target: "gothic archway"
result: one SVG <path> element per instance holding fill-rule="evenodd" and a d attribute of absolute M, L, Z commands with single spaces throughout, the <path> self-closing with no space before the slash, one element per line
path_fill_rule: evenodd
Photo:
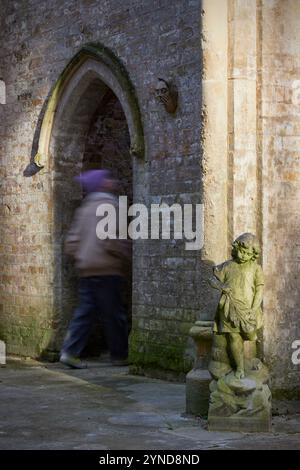
<path fill-rule="evenodd" d="M 73 308 L 76 302 L 76 276 L 63 251 L 63 242 L 75 208 L 81 203 L 81 191 L 74 181 L 74 176 L 84 169 L 95 167 L 110 167 L 123 182 L 123 190 L 127 191 L 131 200 L 134 184 L 133 178 L 134 166 L 143 161 L 144 151 L 143 130 L 136 95 L 125 69 L 120 62 L 112 53 L 102 46 L 88 45 L 83 48 L 72 60 L 65 69 L 56 84 L 49 99 L 41 125 L 38 142 L 38 150 L 35 155 L 34 164 L 51 178 L 51 212 L 53 260 L 53 317 L 52 321 L 53 335 L 48 347 L 50 351 L 58 351 Z M 116 126 L 113 133 L 111 126 Z M 107 147 L 103 147 L 104 140 Z"/>
<path fill-rule="evenodd" d="M 111 50 L 100 44 L 96 43 L 91 43 L 82 47 L 64 69 L 54 86 L 42 114 L 42 118 L 35 137 L 32 150 L 32 160 L 30 165 L 24 170 L 24 176 L 31 176 L 43 168 L 47 169 L 50 162 L 50 157 L 49 150 L 52 131 L 55 119 L 63 100 L 70 96 L 72 88 L 84 75 L 87 77 L 95 74 L 111 89 L 118 98 L 124 111 L 128 125 L 130 136 L 130 150 L 132 155 L 143 159 L 145 150 L 143 128 L 139 106 L 135 90 L 133 85 L 124 66 Z"/>

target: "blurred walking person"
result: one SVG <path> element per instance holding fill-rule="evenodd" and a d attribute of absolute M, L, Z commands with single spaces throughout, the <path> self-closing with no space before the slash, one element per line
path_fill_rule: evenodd
<path fill-rule="evenodd" d="M 118 222 L 118 199 L 115 194 L 117 186 L 117 182 L 108 170 L 89 170 L 76 178 L 81 184 L 85 196 L 81 206 L 77 210 L 72 225 L 65 242 L 65 251 L 74 258 L 79 277 L 79 304 L 74 313 L 71 321 L 61 350 L 60 361 L 67 366 L 74 368 L 83 368 L 87 366 L 80 360 L 81 354 L 87 344 L 93 323 L 94 312 L 101 315 L 106 339 L 112 364 L 117 365 L 128 365 L 128 325 L 127 314 L 122 301 L 122 286 L 124 278 L 129 269 L 131 259 L 130 240 L 108 239 L 101 239 L 97 236 L 96 229 L 100 219 L 96 215 L 97 208 L 102 204 L 110 204 L 115 208 Z"/>

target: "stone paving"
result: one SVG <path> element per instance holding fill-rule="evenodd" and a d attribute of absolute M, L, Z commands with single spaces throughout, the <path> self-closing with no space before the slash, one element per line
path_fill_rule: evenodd
<path fill-rule="evenodd" d="M 272 434 L 255 434 L 207 432 L 206 420 L 185 415 L 185 385 L 143 377 L 130 375 L 127 367 L 113 367 L 104 359 L 100 361 L 89 361 L 89 368 L 85 370 L 70 370 L 57 363 L 43 363 L 31 360 L 23 360 L 11 358 L 6 366 L 0 368 L 0 449 L 58 449 L 127 450 L 136 449 L 155 450 L 246 449 L 300 449 L 300 407 L 296 405 L 292 414 L 274 417 Z"/>

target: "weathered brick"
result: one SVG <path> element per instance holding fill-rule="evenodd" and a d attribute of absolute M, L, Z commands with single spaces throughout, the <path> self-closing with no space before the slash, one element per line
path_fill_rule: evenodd
<path fill-rule="evenodd" d="M 6 249 L 1 252 L 2 268 L 1 296 L 5 321 L 0 320 L 1 330 L 8 341 L 8 352 L 37 355 L 43 347 L 58 348 L 75 300 L 76 283 L 74 275 L 62 253 L 61 244 L 73 211 L 80 199 L 71 177 L 85 165 L 101 164 L 114 169 L 124 182 L 124 191 L 131 193 L 132 169 L 134 200 L 149 204 L 153 198 L 170 203 L 180 200 L 180 193 L 185 202 L 200 201 L 200 119 L 201 102 L 200 1 L 164 0 L 129 2 L 111 0 L 103 2 L 88 0 L 45 1 L 30 0 L 22 3 L 4 1 L 0 18 L 0 75 L 7 85 L 7 104 L 0 107 L 0 161 L 2 181 L 1 241 Z M 63 69 L 82 46 L 91 41 L 109 47 L 125 66 L 136 90 L 143 121 L 147 153 L 145 162 L 130 159 L 128 150 L 129 144 L 128 131 L 120 105 L 114 98 L 104 106 L 100 106 L 92 117 L 93 98 L 85 95 L 77 106 L 78 116 L 72 116 L 72 127 L 56 139 L 55 158 L 49 173 L 39 173 L 32 178 L 23 178 L 22 173 L 30 158 L 45 104 L 51 90 Z M 197 279 L 189 274 L 193 269 L 197 270 L 199 256 L 185 251 L 183 243 L 157 242 L 135 242 L 133 265 L 133 308 L 135 345 L 138 351 L 148 341 L 144 363 L 163 367 L 161 360 L 164 354 L 171 354 L 169 333 L 161 325 L 177 332 L 172 339 L 173 364 L 169 358 L 165 367 L 182 370 L 187 337 L 180 324 L 197 318 L 201 298 L 197 296 Z M 174 80 L 179 91 L 179 109 L 175 116 L 169 115 L 155 97 L 156 77 Z M 159 335 L 151 335 L 150 317 L 161 330 Z M 50 331 L 57 336 L 55 343 L 43 331 Z M 178 304 L 182 294 L 187 305 Z M 176 350 L 176 334 L 181 343 Z M 27 316 L 35 318 L 34 322 L 28 323 Z M 29 307 L 35 309 L 29 316 Z M 171 321 L 163 324 L 165 317 Z M 74 148 L 74 136 L 78 137 Z"/>

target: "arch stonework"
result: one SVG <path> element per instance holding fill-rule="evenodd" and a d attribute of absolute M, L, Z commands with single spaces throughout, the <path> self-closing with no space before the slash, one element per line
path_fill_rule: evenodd
<path fill-rule="evenodd" d="M 111 89 L 119 100 L 123 108 L 128 125 L 131 142 L 131 146 L 130 150 L 132 155 L 143 159 L 145 150 L 143 127 L 137 98 L 134 87 L 125 68 L 118 58 L 107 48 L 99 44 L 88 44 L 83 47 L 68 64 L 63 71 L 57 81 L 51 93 L 42 122 L 38 142 L 38 150 L 34 158 L 35 164 L 40 168 L 47 168 L 50 158 L 50 142 L 55 119 L 59 115 L 78 84 L 84 80 L 88 86 L 92 79 L 98 78 Z"/>
<path fill-rule="evenodd" d="M 55 84 L 48 101 L 38 137 L 38 151 L 35 156 L 34 162 L 42 174 L 48 174 L 49 191 L 47 195 L 48 211 L 47 218 L 49 225 L 49 246 L 45 249 L 49 250 L 49 284 L 51 288 L 47 322 L 52 324 L 47 339 L 43 345 L 43 354 L 49 357 L 59 351 L 69 318 L 75 306 L 76 294 L 76 279 L 75 272 L 64 254 L 63 245 L 65 234 L 71 222 L 73 212 L 81 200 L 81 191 L 74 181 L 74 177 L 82 168 L 85 146 L 91 122 L 109 89 L 116 98 L 124 113 L 130 139 L 130 152 L 135 169 L 144 164 L 144 139 L 142 123 L 137 99 L 134 88 L 123 65 L 108 49 L 97 45 L 89 45 L 82 48 L 68 64 Z"/>

